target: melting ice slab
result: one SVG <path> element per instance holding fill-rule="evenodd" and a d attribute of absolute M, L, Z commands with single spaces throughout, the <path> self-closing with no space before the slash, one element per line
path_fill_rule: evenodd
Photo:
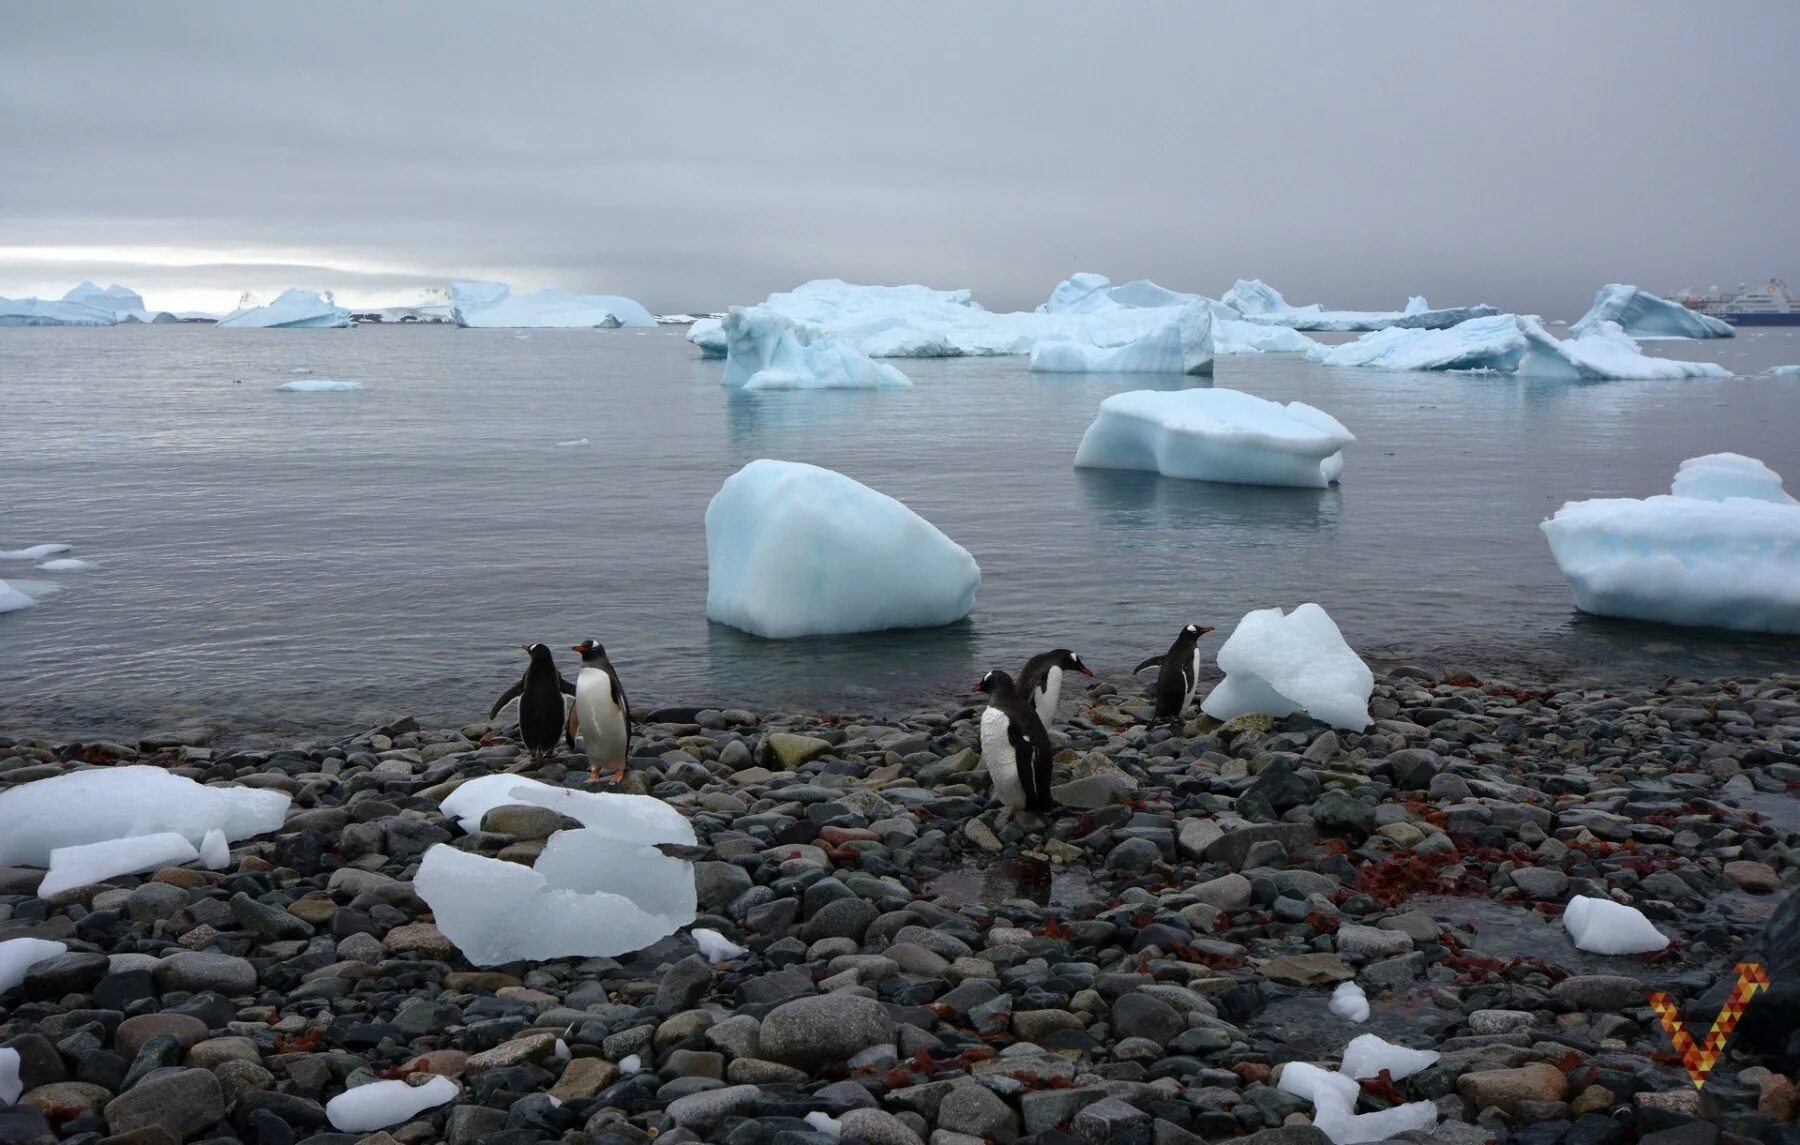
<path fill-rule="evenodd" d="M 1382 1111 L 1359 1115 L 1354 1112 L 1361 1091 L 1357 1080 L 1346 1073 L 1329 1071 L 1303 1062 L 1288 1062 L 1283 1067 L 1278 1089 L 1311 1101 L 1314 1106 L 1313 1124 L 1328 1136 L 1335 1145 L 1351 1145 L 1394 1138 L 1409 1130 L 1430 1131 L 1437 1123 L 1437 1108 L 1432 1102 L 1422 1101 L 1398 1106 Z"/>
<path fill-rule="evenodd" d="M 63 942 L 33 938 L 17 938 L 0 942 L 0 994 L 4 994 L 22 983 L 31 966 L 39 962 L 66 952 L 69 947 Z"/>
<path fill-rule="evenodd" d="M 0 865 L 49 865 L 53 849 L 174 831 L 197 848 L 215 828 L 231 842 L 280 829 L 291 799 L 279 790 L 205 786 L 146 764 L 84 770 L 22 784 L 0 793 L 0 850 Z"/>
<path fill-rule="evenodd" d="M 68 889 L 96 884 L 120 875 L 151 871 L 195 861 L 200 857 L 195 845 L 179 833 L 163 832 L 58 848 L 51 852 L 48 871 L 37 891 L 38 896 L 46 899 Z"/>
<path fill-rule="evenodd" d="M 476 966 L 573 956 L 611 956 L 641 949 L 693 922 L 698 902 L 690 863 L 664 854 L 654 844 L 695 845 L 693 828 L 671 807 L 650 797 L 568 791 L 509 776 L 488 776 L 464 785 L 445 801 L 444 811 L 469 829 L 493 806 L 519 802 L 552 807 L 584 822 L 585 828 L 554 833 L 533 867 L 479 856 L 440 843 L 428 851 L 413 882 L 418 893 L 431 907 L 438 926 Z"/>
<path fill-rule="evenodd" d="M 1682 625 L 1780 633 L 1800 633 L 1800 506 L 1782 490 L 1779 476 L 1757 460 L 1734 454 L 1715 454 L 1684 461 L 1669 494 L 1639 499 L 1609 498 L 1567 503 L 1540 526 L 1578 607 L 1584 612 Z"/>
<path fill-rule="evenodd" d="M 655 327 L 655 318 L 637 301 L 622 296 L 574 294 L 553 288 L 515 296 L 506 284 L 456 282 L 451 287 L 451 316 L 456 325 L 473 328 L 582 328 Z"/>
<path fill-rule="evenodd" d="M 1208 304 L 1202 299 L 1169 311 L 1167 320 L 1147 332 L 1114 345 L 1103 345 L 1072 339 L 1051 339 L 1038 342 L 1031 352 L 1029 369 L 1040 372 L 1146 372 L 1209 376 L 1213 371 L 1213 321 Z"/>
<path fill-rule="evenodd" d="M 1549 334 L 1535 317 L 1503 314 L 1469 320 L 1448 329 L 1382 329 L 1340 346 L 1320 347 L 1308 352 L 1308 359 L 1328 366 L 1430 371 L 1482 371 L 1571 380 L 1666 379 L 1731 376 L 1729 371 L 1713 363 L 1694 363 L 1647 357 L 1615 323 L 1601 321 L 1590 325 L 1580 336 L 1560 340 Z"/>
<path fill-rule="evenodd" d="M 1667 948 L 1669 942 L 1638 909 L 1606 899 L 1578 895 L 1571 899 L 1564 910 L 1563 923 L 1577 948 L 1587 952 L 1605 955 L 1621 955 L 1651 953 Z"/>
<path fill-rule="evenodd" d="M 434 1075 L 424 1085 L 412 1086 L 401 1080 L 374 1081 L 351 1089 L 329 1100 L 325 1107 L 326 1116 L 335 1129 L 348 1133 L 370 1132 L 407 1121 L 424 1111 L 451 1102 L 461 1093 L 458 1086 L 448 1078 Z"/>
<path fill-rule="evenodd" d="M 1352 1039 L 1345 1049 L 1339 1072 L 1352 1078 L 1375 1078 L 1384 1070 L 1388 1070 L 1391 1080 L 1398 1081 L 1424 1070 L 1437 1062 L 1441 1055 L 1436 1051 L 1417 1050 L 1389 1043 L 1377 1035 L 1365 1034 Z"/>
<path fill-rule="evenodd" d="M 1324 488 L 1343 473 L 1342 448 L 1356 438 L 1330 415 L 1300 402 L 1282 404 L 1234 390 L 1200 388 L 1174 391 L 1130 391 L 1107 398 L 1079 446 L 1075 460 L 1076 467 L 1149 470 L 1169 477 L 1230 483 Z"/>
<path fill-rule="evenodd" d="M 1323 607 L 1309 602 L 1286 614 L 1278 607 L 1248 612 L 1217 653 L 1217 665 L 1227 674 L 1202 703 L 1204 713 L 1222 721 L 1253 712 L 1280 718 L 1302 709 L 1316 719 L 1339 728 L 1360 731 L 1372 722 L 1367 708 L 1374 683 L 1372 672 L 1348 645 Z"/>
<path fill-rule="evenodd" d="M 766 307 L 733 307 L 721 325 L 727 345 L 727 361 L 721 384 L 751 391 L 806 389 L 872 389 L 909 387 L 912 382 L 896 368 L 874 361 L 848 341 L 791 320 Z"/>
<path fill-rule="evenodd" d="M 1578 337 L 1604 322 L 1614 323 L 1627 335 L 1634 338 L 1726 338 L 1735 336 L 1735 329 L 1726 322 L 1649 293 L 1631 285 L 1609 284 L 1598 291 L 1590 311 L 1570 327 L 1570 335 Z"/>
<path fill-rule="evenodd" d="M 265 306 L 238 309 L 219 321 L 218 328 L 271 328 L 304 329 L 347 328 L 352 325 L 349 311 L 328 301 L 320 294 L 295 288 L 283 291 L 273 302 Z"/>
<path fill-rule="evenodd" d="M 800 463 L 764 459 L 754 461 L 726 480 L 707 508 L 705 519 L 708 555 L 707 617 L 759 636 L 779 638 L 947 625 L 969 615 L 981 577 L 975 558 L 904 504 L 834 471 Z"/>

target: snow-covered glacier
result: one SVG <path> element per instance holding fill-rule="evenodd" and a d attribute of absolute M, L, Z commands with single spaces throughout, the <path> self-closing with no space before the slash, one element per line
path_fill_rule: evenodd
<path fill-rule="evenodd" d="M 1541 525 L 1554 558 L 1582 612 L 1683 625 L 1790 634 L 1800 633 L 1800 505 L 1783 490 L 1779 475 L 1756 459 L 1725 453 L 1690 459 L 1681 464 L 1669 494 L 1640 499 L 1610 498 L 1569 502 Z"/>
<path fill-rule="evenodd" d="M 152 311 L 147 308 L 141 295 L 135 291 L 116 283 L 104 289 L 89 281 L 83 281 L 64 295 L 63 301 L 75 303 L 111 313 L 119 323 L 174 323 L 179 321 L 176 315 L 165 311 Z"/>
<path fill-rule="evenodd" d="M 1329 366 L 1408 370 L 1484 371 L 1570 380 L 1703 378 L 1731 376 L 1729 371 L 1719 365 L 1647 357 L 1615 323 L 1602 321 L 1589 326 L 1580 336 L 1557 340 L 1533 316 L 1502 314 L 1472 319 L 1447 329 L 1387 328 L 1370 333 L 1352 342 L 1309 351 L 1308 360 Z"/>
<path fill-rule="evenodd" d="M 705 519 L 708 560 L 707 617 L 761 637 L 779 638 L 941 626 L 960 620 L 971 612 L 981 571 L 969 553 L 904 504 L 835 471 L 800 463 L 764 459 L 751 462 L 726 480 L 707 508 Z"/>
<path fill-rule="evenodd" d="M 262 328 L 307 329 L 346 328 L 352 326 L 350 312 L 318 293 L 295 288 L 283 291 L 271 304 L 263 306 L 241 307 L 219 321 L 218 328 Z"/>
<path fill-rule="evenodd" d="M 580 295 L 557 289 L 546 289 L 530 294 L 513 294 L 507 285 L 495 282 L 455 282 L 451 288 L 451 316 L 457 325 L 470 328 L 580 328 L 655 327 L 655 317 L 639 303 L 627 297 L 606 295 Z"/>
<path fill-rule="evenodd" d="M 1686 338 L 1726 338 L 1735 336 L 1735 329 L 1726 322 L 1625 284 L 1608 284 L 1596 293 L 1594 304 L 1586 314 L 1569 328 L 1571 336 L 1578 337 L 1604 323 L 1615 323 L 1627 336 L 1637 339 Z"/>
<path fill-rule="evenodd" d="M 872 389 L 909 387 L 912 382 L 895 367 L 874 361 L 846 340 L 796 322 L 767 307 L 733 307 L 721 325 L 727 344 L 727 360 L 721 384 L 750 391 L 805 389 Z"/>
<path fill-rule="evenodd" d="M 1032 349 L 1029 366 L 1031 371 L 1072 373 L 1095 372 L 1167 373 L 1194 376 L 1213 374 L 1213 323 L 1210 306 L 1203 298 L 1176 308 L 1159 308 L 1155 313 L 1168 315 L 1160 325 L 1117 344 L 1107 345 L 1069 338 L 1051 338 L 1039 341 Z"/>
<path fill-rule="evenodd" d="M 1394 327 L 1424 329 L 1447 328 L 1470 319 L 1498 314 L 1496 307 L 1484 305 L 1430 309 L 1422 297 L 1412 297 L 1404 310 L 1381 312 L 1353 311 L 1327 311 L 1319 303 L 1296 307 L 1287 303 L 1280 293 L 1260 280 L 1239 280 L 1220 300 L 1248 322 L 1317 331 L 1372 331 Z"/>
<path fill-rule="evenodd" d="M 1081 441 L 1075 460 L 1076 467 L 1147 470 L 1170 477 L 1223 483 L 1324 488 L 1341 476 L 1344 466 L 1341 450 L 1356 438 L 1332 416 L 1298 401 L 1286 405 L 1230 389 L 1199 388 L 1173 391 L 1131 391 L 1107 397 Z"/>

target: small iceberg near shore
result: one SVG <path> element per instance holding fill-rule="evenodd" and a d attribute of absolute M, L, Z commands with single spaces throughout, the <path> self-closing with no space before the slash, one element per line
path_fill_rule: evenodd
<path fill-rule="evenodd" d="M 273 302 L 263 306 L 243 306 L 218 321 L 217 328 L 315 329 L 349 328 L 352 324 L 350 313 L 347 309 L 337 306 L 325 295 L 292 287 L 282 292 Z"/>
<path fill-rule="evenodd" d="M 1680 625 L 1787 634 L 1800 633 L 1800 505 L 1784 491 L 1779 475 L 1758 460 L 1724 452 L 1683 461 L 1668 494 L 1639 499 L 1609 498 L 1568 502 L 1541 525 L 1556 564 L 1570 586 L 1576 606 L 1584 612 Z"/>
<path fill-rule="evenodd" d="M 1721 320 L 1625 284 L 1609 284 L 1598 291 L 1590 311 L 1569 327 L 1570 335 L 1577 338 L 1605 323 L 1613 323 L 1626 335 L 1635 339 L 1690 339 L 1735 337 L 1736 331 L 1731 325 Z"/>
<path fill-rule="evenodd" d="M 1078 446 L 1075 467 L 1145 470 L 1176 478 L 1236 484 L 1325 488 L 1341 476 L 1344 466 L 1341 450 L 1356 438 L 1330 415 L 1302 403 L 1282 404 L 1234 390 L 1198 388 L 1172 391 L 1133 390 L 1107 398 Z"/>
<path fill-rule="evenodd" d="M 1570 380 L 1724 378 L 1731 372 L 1718 365 L 1647 357 L 1615 323 L 1602 321 L 1589 326 L 1580 336 L 1560 340 L 1547 332 L 1537 317 L 1501 314 L 1471 319 L 1448 329 L 1385 328 L 1351 342 L 1309 351 L 1308 360 L 1328 366 L 1411 371 L 1478 371 Z"/>
<path fill-rule="evenodd" d="M 1204 376 L 1213 374 L 1214 351 L 1212 314 L 1207 301 L 1195 300 L 1170 311 L 1167 322 L 1118 344 L 1104 345 L 1070 339 L 1047 339 L 1038 342 L 1031 351 L 1029 369 L 1035 372 L 1082 373 L 1086 372 L 1157 373 Z"/>
<path fill-rule="evenodd" d="M 450 315 L 456 325 L 467 328 L 525 329 L 530 328 L 601 329 L 624 327 L 655 327 L 655 317 L 637 301 L 621 296 L 576 294 L 556 289 L 546 289 L 530 294 L 514 294 L 507 285 L 495 282 L 453 282 L 450 297 Z"/>
<path fill-rule="evenodd" d="M 1201 703 L 1202 712 L 1222 722 L 1248 713 L 1281 718 L 1303 709 L 1315 719 L 1341 729 L 1360 732 L 1372 722 L 1368 707 L 1374 684 L 1373 673 L 1348 644 L 1324 608 L 1308 602 L 1285 614 L 1279 606 L 1247 613 L 1220 648 L 1215 661 L 1226 676 Z"/>
<path fill-rule="evenodd" d="M 901 502 L 831 470 L 800 463 L 764 459 L 753 461 L 725 480 L 705 514 L 708 561 L 707 617 L 755 635 L 775 639 L 948 625 L 969 615 L 980 581 L 980 570 L 969 552 Z"/>
<path fill-rule="evenodd" d="M 315 380 L 297 380 L 284 383 L 276 387 L 278 391 L 297 393 L 347 392 L 363 391 L 363 385 L 359 382 L 341 380 L 317 379 Z"/>
<path fill-rule="evenodd" d="M 886 389 L 911 387 L 911 381 L 895 367 L 876 362 L 847 341 L 789 319 L 766 307 L 733 307 L 721 325 L 727 345 L 727 360 L 720 384 L 749 391 L 816 389 Z"/>

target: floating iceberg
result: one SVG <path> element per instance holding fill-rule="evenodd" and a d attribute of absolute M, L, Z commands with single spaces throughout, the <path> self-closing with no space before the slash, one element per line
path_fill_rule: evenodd
<path fill-rule="evenodd" d="M 703 318 L 694 322 L 685 339 L 701 350 L 703 358 L 714 359 L 724 359 L 728 353 L 728 343 L 721 319 Z"/>
<path fill-rule="evenodd" d="M 234 841 L 280 829 L 292 798 L 278 791 L 236 787 L 205 786 L 151 765 L 131 765 L 83 770 L 21 784 L 0 793 L 0 821 L 9 828 L 0 834 L 0 865 L 48 865 L 54 849 L 175 831 L 197 847 L 214 828 Z"/>
<path fill-rule="evenodd" d="M 1412 297 L 1405 310 L 1385 312 L 1327 311 L 1317 304 L 1299 307 L 1290 306 L 1278 291 L 1259 280 L 1240 280 L 1220 299 L 1248 322 L 1317 331 L 1372 331 L 1396 327 L 1420 329 L 1435 329 L 1451 327 L 1470 319 L 1498 314 L 1496 308 L 1486 305 L 1430 309 L 1422 297 Z"/>
<path fill-rule="evenodd" d="M 88 571 L 98 567 L 91 562 L 73 558 L 51 560 L 37 566 L 41 571 L 62 572 L 71 572 Z"/>
<path fill-rule="evenodd" d="M 1259 713 L 1280 719 L 1302 708 L 1313 718 L 1346 730 L 1361 731 L 1372 722 L 1367 708 L 1373 687 L 1373 673 L 1348 645 L 1324 608 L 1309 602 L 1284 615 L 1279 607 L 1248 612 L 1219 650 L 1215 661 L 1226 674 L 1202 703 L 1202 711 L 1221 722 L 1244 714 Z"/>
<path fill-rule="evenodd" d="M 1130 391 L 1108 397 L 1080 443 L 1075 460 L 1076 467 L 1149 470 L 1169 477 L 1229 483 L 1325 488 L 1343 472 L 1341 449 L 1356 438 L 1331 416 L 1303 403 L 1282 404 L 1233 390 L 1198 388 L 1172 391 Z"/>
<path fill-rule="evenodd" d="M 1373 1034 L 1363 1034 L 1351 1040 L 1344 1050 L 1339 1072 L 1353 1078 L 1375 1078 L 1384 1070 L 1388 1071 L 1391 1080 L 1398 1081 L 1420 1072 L 1436 1063 L 1441 1057 L 1440 1052 L 1419 1050 L 1392 1044 Z"/>
<path fill-rule="evenodd" d="M 300 393 L 343 392 L 361 391 L 363 387 L 360 382 L 339 380 L 318 379 L 289 381 L 276 387 L 279 391 Z"/>
<path fill-rule="evenodd" d="M 1485 371 L 1570 380 L 1637 379 L 1670 379 L 1730 376 L 1729 371 L 1715 364 L 1682 362 L 1643 356 L 1636 344 L 1611 322 L 1596 322 L 1579 337 L 1556 339 L 1534 317 L 1503 314 L 1473 319 L 1446 330 L 1393 328 L 1380 330 L 1343 345 L 1318 348 L 1308 353 L 1309 360 L 1329 366 L 1409 370 Z"/>
<path fill-rule="evenodd" d="M 1578 337 L 1606 322 L 1616 324 L 1627 336 L 1638 339 L 1665 338 L 1726 338 L 1735 336 L 1735 329 L 1726 322 L 1646 292 L 1634 286 L 1610 283 L 1597 292 L 1594 303 L 1588 313 L 1570 327 L 1571 336 Z"/>
<path fill-rule="evenodd" d="M 722 323 L 729 351 L 721 384 L 750 391 L 804 389 L 866 389 L 910 387 L 911 383 L 897 368 L 874 361 L 846 341 L 795 322 L 766 307 L 733 307 Z"/>
<path fill-rule="evenodd" d="M 27 937 L 0 941 L 0 996 L 21 984 L 30 968 L 36 963 L 67 952 L 68 948 L 64 942 Z"/>
<path fill-rule="evenodd" d="M 1212 374 L 1214 353 L 1211 310 L 1204 300 L 1195 300 L 1169 312 L 1168 322 L 1135 338 L 1115 345 L 1101 345 L 1069 339 L 1049 339 L 1038 342 L 1031 352 L 1029 369 L 1039 372 L 1136 372 L 1167 373 L 1194 376 Z"/>
<path fill-rule="evenodd" d="M 272 303 L 265 306 L 241 307 L 220 320 L 217 325 L 221 328 L 268 328 L 303 329 L 347 328 L 352 325 L 349 311 L 336 305 L 317 293 L 299 289 L 284 290 Z"/>
<path fill-rule="evenodd" d="M 1768 373 L 1775 376 L 1793 376 L 1800 375 L 1800 364 L 1795 364 L 1791 365 L 1784 365 L 1771 368 Z"/>
<path fill-rule="evenodd" d="M 1733 454 L 1716 454 L 1684 461 L 1669 493 L 1641 499 L 1609 498 L 1567 503 L 1541 525 L 1560 571 L 1570 584 L 1577 607 L 1586 612 L 1682 625 L 1780 633 L 1800 633 L 1800 506 L 1781 489 L 1780 477 L 1757 460 Z"/>
<path fill-rule="evenodd" d="M 23 549 L 0 551 L 0 561 L 34 561 L 72 551 L 69 544 L 47 543 L 28 547 Z"/>
<path fill-rule="evenodd" d="M 11 299 L 0 297 L 0 327 L 11 326 L 109 326 L 117 324 L 118 318 L 109 310 L 98 309 L 81 303 L 38 299 Z"/>
<path fill-rule="evenodd" d="M 975 558 L 904 504 L 836 472 L 806 464 L 764 459 L 752 462 L 725 481 L 705 514 L 709 571 L 707 617 L 762 637 L 775 638 L 942 626 L 969 614 L 981 577 Z"/>
<path fill-rule="evenodd" d="M 424 1111 L 454 1101 L 462 1092 L 453 1080 L 443 1076 L 433 1076 L 422 1085 L 414 1086 L 403 1080 L 379 1080 L 360 1085 L 330 1099 L 325 1106 L 325 1114 L 333 1127 L 344 1133 L 367 1133 L 408 1121 Z"/>
<path fill-rule="evenodd" d="M 0 579 L 0 613 L 15 611 L 30 607 L 35 603 L 34 599 L 20 590 L 14 588 L 5 581 Z"/>
<path fill-rule="evenodd" d="M 1304 1062 L 1290 1061 L 1281 1067 L 1279 1090 L 1310 1100 L 1314 1106 L 1313 1125 L 1326 1134 L 1335 1145 L 1355 1145 L 1394 1138 L 1409 1130 L 1429 1131 L 1437 1124 L 1437 1108 L 1433 1102 L 1423 1101 L 1400 1105 L 1381 1111 L 1358 1115 L 1354 1111 L 1362 1090 L 1356 1079 L 1346 1073 L 1329 1071 Z"/>
<path fill-rule="evenodd" d="M 1605 955 L 1624 955 L 1651 953 L 1665 949 L 1670 943 L 1638 909 L 1606 899 L 1577 895 L 1564 907 L 1563 922 L 1576 947 L 1583 951 Z"/>
<path fill-rule="evenodd" d="M 63 301 L 75 303 L 112 314 L 118 323 L 155 323 L 166 324 L 178 322 L 177 316 L 169 312 L 148 310 L 141 295 L 117 283 L 103 289 L 91 282 L 84 281 L 65 294 Z"/>
<path fill-rule="evenodd" d="M 1290 328 L 1245 322 L 1236 310 L 1203 296 L 1175 292 L 1144 279 L 1115 286 L 1104 275 L 1079 273 L 1055 287 L 1049 300 L 1038 308 L 1038 314 L 1059 316 L 1062 321 L 1046 321 L 1045 339 L 1112 345 L 1144 335 L 1168 320 L 1161 315 L 1198 302 L 1205 302 L 1211 317 L 1213 353 L 1225 356 L 1256 353 L 1306 353 L 1320 344 Z M 1065 320 L 1078 315 L 1084 320 L 1070 327 Z"/>
<path fill-rule="evenodd" d="M 200 857 L 196 846 L 181 834 L 167 832 L 119 838 L 93 843 L 55 848 L 50 854 L 48 871 L 37 891 L 39 898 L 48 898 L 67 889 L 96 884 L 117 876 L 155 870 L 195 861 Z"/>
<path fill-rule="evenodd" d="M 460 787 L 445 803 L 445 811 L 467 827 L 493 806 L 517 802 L 550 807 L 583 821 L 584 828 L 554 833 L 533 867 L 475 855 L 441 843 L 428 850 L 413 881 L 418 894 L 431 906 L 438 926 L 476 966 L 573 956 L 611 956 L 641 949 L 695 921 L 697 900 L 691 864 L 658 851 L 656 844 L 695 845 L 694 829 L 673 808 L 649 797 L 567 791 L 511 776 L 488 776 L 514 785 L 488 784 L 451 805 L 480 779 Z"/>
<path fill-rule="evenodd" d="M 451 314 L 457 325 L 470 328 L 584 328 L 655 327 L 656 320 L 639 302 L 621 296 L 579 295 L 556 289 L 545 289 L 532 294 L 513 294 L 505 284 L 456 282 L 451 287 Z"/>
<path fill-rule="evenodd" d="M 1334 990 L 1329 1003 L 1329 1008 L 1332 1013 L 1349 1021 L 1359 1023 L 1367 1021 L 1372 1012 L 1365 992 L 1353 982 L 1343 982 Z"/>

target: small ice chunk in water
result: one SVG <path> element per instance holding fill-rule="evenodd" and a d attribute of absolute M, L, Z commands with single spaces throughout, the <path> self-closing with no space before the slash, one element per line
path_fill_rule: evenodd
<path fill-rule="evenodd" d="M 220 829 L 231 842 L 278 830 L 282 826 L 292 798 L 283 792 L 239 787 L 206 786 L 146 764 L 82 770 L 26 783 L 0 792 L 0 822 L 9 828 L 0 833 L 0 865 L 47 865 L 54 849 L 174 831 L 196 847 L 210 830 Z"/>
<path fill-rule="evenodd" d="M 34 938 L 15 938 L 0 942 L 0 995 L 21 984 L 30 966 L 36 963 L 66 952 L 69 948 L 63 942 Z"/>
<path fill-rule="evenodd" d="M 71 551 L 71 545 L 50 543 L 52 544 L 41 544 L 18 550 L 0 550 L 0 560 L 37 561 L 44 558 Z"/>
<path fill-rule="evenodd" d="M 1564 910 L 1563 923 L 1577 948 L 1586 952 L 1605 955 L 1625 955 L 1651 953 L 1665 949 L 1670 941 L 1636 908 L 1601 898 L 1577 895 L 1570 900 Z"/>
<path fill-rule="evenodd" d="M 37 890 L 38 897 L 46 899 L 67 889 L 96 884 L 117 876 L 161 869 L 194 861 L 200 857 L 193 844 L 179 833 L 165 832 L 57 848 L 50 852 L 48 872 Z"/>
<path fill-rule="evenodd" d="M 557 442 L 557 447 L 562 448 L 581 447 L 590 445 L 592 443 L 586 438 Z"/>
<path fill-rule="evenodd" d="M 1306 602 L 1285 615 L 1279 607 L 1249 612 L 1221 647 L 1215 660 L 1226 675 L 1202 703 L 1203 712 L 1222 722 L 1243 714 L 1259 713 L 1281 718 L 1303 708 L 1314 718 L 1343 729 L 1359 731 L 1371 724 L 1368 706 L 1374 683 L 1371 671 L 1344 640 L 1339 629 L 1320 605 Z"/>
<path fill-rule="evenodd" d="M 21 1056 L 18 1050 L 10 1048 L 0 1049 L 0 1107 L 9 1106 L 15 1103 L 23 1091 L 20 1068 Z"/>
<path fill-rule="evenodd" d="M 748 948 L 736 945 L 716 930 L 705 928 L 694 928 L 690 933 L 702 954 L 712 963 L 716 965 L 740 957 L 748 952 Z"/>
<path fill-rule="evenodd" d="M 1436 1051 L 1417 1050 L 1392 1044 L 1373 1034 L 1363 1034 L 1354 1039 L 1346 1046 L 1339 1072 L 1354 1078 L 1375 1078 L 1384 1070 L 1388 1071 L 1391 1079 L 1397 1081 L 1417 1073 L 1436 1063 L 1441 1055 Z"/>
<path fill-rule="evenodd" d="M 823 1111 L 814 1111 L 804 1116 L 803 1121 L 818 1131 L 835 1138 L 841 1136 L 841 1126 L 839 1122 Z"/>
<path fill-rule="evenodd" d="M 1370 1015 L 1370 1007 L 1364 991 L 1353 982 L 1344 982 L 1339 985 L 1333 993 L 1329 1006 L 1331 1012 L 1350 1021 L 1359 1023 L 1367 1021 Z"/>
<path fill-rule="evenodd" d="M 198 849 L 200 859 L 203 865 L 209 869 L 220 870 L 229 866 L 230 860 L 229 845 L 223 831 L 216 829 L 207 831 Z"/>
<path fill-rule="evenodd" d="M 61 572 L 75 572 L 92 570 L 98 566 L 90 562 L 74 558 L 61 558 L 48 561 L 37 566 L 40 571 Z"/>
<path fill-rule="evenodd" d="M 351 392 L 360 391 L 364 388 L 360 382 L 328 379 L 289 381 L 277 387 L 279 391 L 299 393 L 339 392 Z"/>
<path fill-rule="evenodd" d="M 1291 1062 L 1283 1066 L 1278 1089 L 1311 1101 L 1314 1106 L 1313 1124 L 1328 1136 L 1335 1145 L 1352 1145 L 1389 1139 L 1409 1130 L 1429 1130 L 1437 1124 L 1437 1108 L 1431 1101 L 1415 1102 L 1360 1116 L 1354 1112 L 1361 1089 L 1356 1079 L 1344 1073 L 1328 1071 L 1304 1062 Z"/>
<path fill-rule="evenodd" d="M 31 607 L 35 602 L 33 598 L 10 585 L 5 580 L 0 580 L 0 613 L 5 613 Z"/>
<path fill-rule="evenodd" d="M 421 1112 L 454 1101 L 460 1094 L 459 1087 L 447 1077 L 434 1076 L 422 1086 L 411 1086 L 401 1080 L 374 1081 L 346 1091 L 326 1102 L 326 1116 L 334 1128 L 344 1132 L 365 1133 L 408 1121 Z"/>
<path fill-rule="evenodd" d="M 1341 476 L 1344 466 L 1342 449 L 1356 438 L 1329 414 L 1297 401 L 1286 405 L 1230 389 L 1199 388 L 1169 391 L 1143 390 L 1119 393 L 1105 399 L 1078 447 L 1075 467 L 1144 470 L 1175 478 L 1236 484 L 1325 488 Z"/>

